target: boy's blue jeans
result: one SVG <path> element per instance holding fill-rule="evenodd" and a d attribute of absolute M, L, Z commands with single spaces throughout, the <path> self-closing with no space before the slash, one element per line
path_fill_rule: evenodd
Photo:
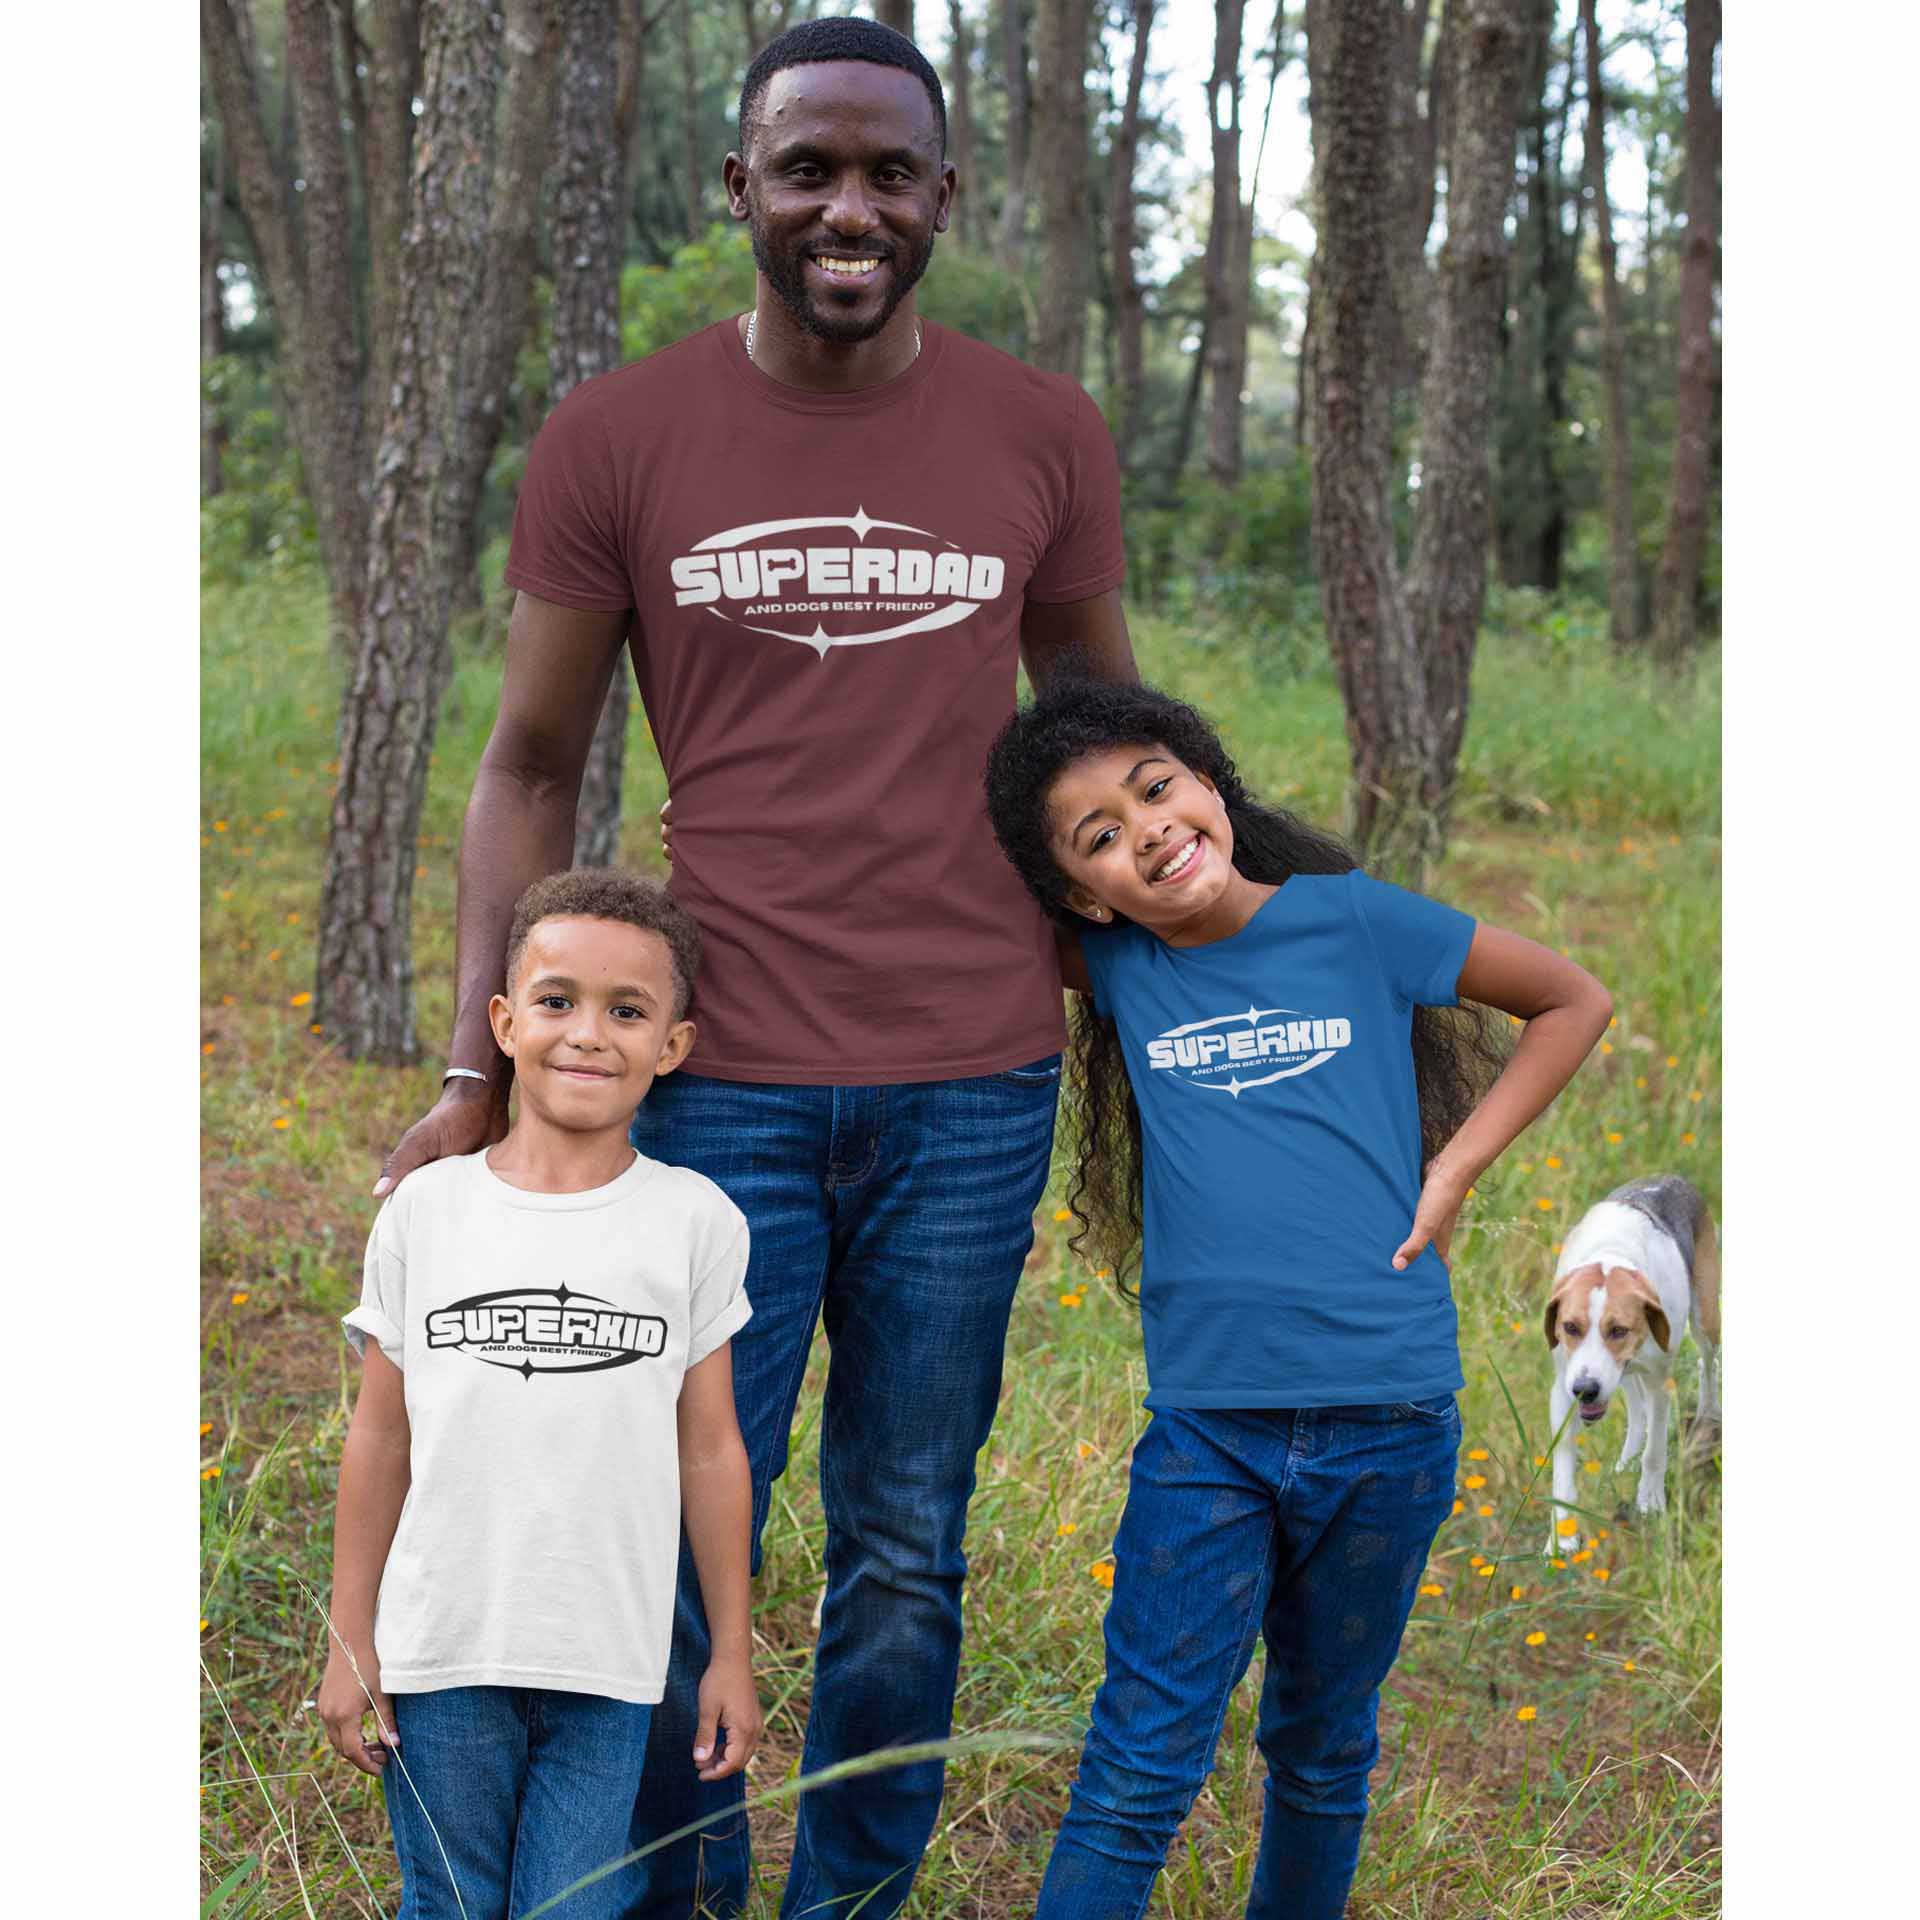
<path fill-rule="evenodd" d="M 831 1347 L 819 1436 L 826 1583 L 801 1771 L 807 1774 L 878 1748 L 948 1735 L 962 1630 L 963 1533 L 976 1462 L 998 1406 L 1006 1326 L 1049 1166 L 1059 1068 L 1057 1056 L 1011 1072 L 942 1082 L 862 1087 L 748 1085 L 678 1074 L 656 1082 L 632 1129 L 639 1151 L 711 1176 L 746 1214 L 753 1239 L 746 1281 L 753 1317 L 731 1343 L 736 1405 L 751 1467 L 754 1572 L 774 1481 L 787 1466 L 789 1432 L 817 1318 L 823 1319 Z M 941 1764 L 890 1769 L 803 1795 L 781 1913 L 890 1919 L 905 1902 L 943 1794 Z M 695 1577 L 683 1539 L 673 1651 L 632 1833 L 635 1848 L 745 1797 L 741 1777 L 702 1785 L 690 1758 L 709 1641 Z M 693 1913 L 728 1920 L 742 1911 L 751 1881 L 747 1820 L 739 1813 L 638 1864 L 646 1889 L 627 1920 L 690 1920 Z"/>
<path fill-rule="evenodd" d="M 1140 1920 L 1175 1833 L 1209 1772 L 1229 1699 L 1263 1634 L 1268 1655 L 1256 1736 L 1268 1768 L 1262 1836 L 1247 1909 L 1248 1920 L 1340 1920 L 1354 1873 L 1377 1742 L 1378 1688 L 1394 1662 L 1433 1538 L 1451 1509 L 1460 1418 L 1451 1395 L 1414 1404 L 1258 1411 L 1158 1410 L 1135 1448 L 1105 1629 L 1106 1663 L 1068 1812 L 1049 1861 L 1034 1920 Z"/>
<path fill-rule="evenodd" d="M 646 1753 L 650 1706 L 561 1691 L 482 1686 L 392 1696 L 400 1754 L 389 1757 L 381 1776 L 403 1879 L 400 1920 L 515 1920 L 588 1872 L 628 1852 L 629 1820 Z M 628 1868 L 586 1888 L 558 1909 L 570 1920 L 620 1920 L 634 1894 L 634 1869 Z"/>

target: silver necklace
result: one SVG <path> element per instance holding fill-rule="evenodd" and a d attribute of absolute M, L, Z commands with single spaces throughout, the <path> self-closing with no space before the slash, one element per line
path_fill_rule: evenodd
<path fill-rule="evenodd" d="M 754 348 L 757 314 L 757 308 L 750 312 L 745 335 L 745 350 L 750 363 L 755 363 Z M 918 360 L 922 345 L 922 324 L 915 318 L 915 350 L 913 359 Z"/>

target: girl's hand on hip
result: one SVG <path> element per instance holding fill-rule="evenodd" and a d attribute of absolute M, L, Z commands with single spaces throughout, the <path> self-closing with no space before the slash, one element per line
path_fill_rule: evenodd
<path fill-rule="evenodd" d="M 1409 1235 L 1392 1256 L 1392 1266 L 1397 1271 L 1404 1270 L 1430 1243 L 1443 1262 L 1447 1260 L 1458 1213 L 1465 1197 L 1465 1185 L 1436 1165 L 1429 1172 L 1423 1186 Z"/>
<path fill-rule="evenodd" d="M 399 1750 L 391 1699 L 382 1686 L 378 1662 L 370 1649 L 358 1655 L 359 1675 L 337 1645 L 330 1656 L 316 1702 L 328 1740 L 335 1752 L 361 1771 L 378 1779 L 390 1752 Z M 363 1721 L 370 1712 L 377 1721 L 373 1741 L 367 1739 Z"/>
<path fill-rule="evenodd" d="M 745 1658 L 716 1658 L 705 1672 L 698 1689 L 698 1719 L 693 1750 L 694 1762 L 702 1781 L 718 1780 L 743 1770 L 759 1743 L 763 1730 L 763 1719 L 749 1663 Z M 725 1735 L 724 1752 L 717 1750 L 716 1739 L 722 1729 Z"/>

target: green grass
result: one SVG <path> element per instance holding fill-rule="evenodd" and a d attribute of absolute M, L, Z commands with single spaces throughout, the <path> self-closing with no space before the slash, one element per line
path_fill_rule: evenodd
<path fill-rule="evenodd" d="M 1648 1526 L 1615 1517 L 1635 1478 L 1612 1473 L 1621 1417 L 1580 1441 L 1582 1501 L 1606 1535 L 1592 1559 L 1557 1569 L 1543 1560 L 1547 1357 L 1539 1322 L 1556 1240 L 1590 1200 L 1630 1174 L 1685 1171 L 1719 1207 L 1718 662 L 1679 694 L 1611 661 L 1591 614 L 1506 595 L 1481 646 L 1451 853 L 1431 889 L 1483 917 L 1568 950 L 1613 988 L 1617 1025 L 1568 1093 L 1476 1188 L 1454 1248 L 1466 1380 L 1462 1511 L 1444 1527 L 1382 1713 L 1383 1766 L 1351 1913 L 1373 1920 L 1703 1916 L 1719 1913 L 1720 1542 L 1718 1476 L 1674 1466 L 1668 1515 Z M 382 1070 L 339 1060 L 297 999 L 310 988 L 338 692 L 318 584 L 296 576 L 208 589 L 204 605 L 203 983 L 203 1895 L 221 1916 L 392 1914 L 399 1895 L 377 1789 L 333 1759 L 301 1702 L 319 1679 L 333 1481 L 352 1389 L 336 1316 L 356 1293 L 377 1161 L 433 1096 L 432 1067 Z M 955 1727 L 1078 1737 L 1100 1670 L 1101 1562 L 1119 1517 L 1144 1381 L 1135 1313 L 1070 1263 L 1049 1195 L 1010 1332 L 1005 1393 L 969 1521 L 968 1624 Z M 1257 791 L 1337 825 L 1346 765 L 1339 701 L 1328 671 L 1282 678 L 1247 653 L 1137 621 L 1142 668 L 1214 713 Z M 1012 1916 L 1029 1908 L 1073 1772 L 1074 1746 L 960 1758 L 909 1912 L 917 1916 Z M 823 1533 L 816 1481 L 819 1348 L 770 1520 L 755 1612 L 770 1740 L 755 1777 L 764 1790 L 790 1778 L 801 1746 Z M 498 615 L 463 633 L 426 802 L 415 913 L 421 1032 L 433 1040 L 449 1019 L 454 847 L 498 682 Z M 1257 1841 L 1262 1772 L 1251 1739 L 1258 1662 L 1230 1708 L 1218 1761 L 1155 1895 L 1153 1914 L 1206 1920 L 1240 1911 Z M 637 713 L 631 737 L 626 858 L 657 867 L 653 814 L 664 785 Z M 771 1912 L 793 1825 L 789 1801 L 755 1816 Z"/>

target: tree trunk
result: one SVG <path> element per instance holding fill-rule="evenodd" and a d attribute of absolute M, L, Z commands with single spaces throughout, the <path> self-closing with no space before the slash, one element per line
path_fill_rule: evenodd
<path fill-rule="evenodd" d="M 500 56 L 499 30 L 486 0 L 424 0 L 422 97 L 389 405 L 374 467 L 365 610 L 355 668 L 341 707 L 339 780 L 333 798 L 317 957 L 316 1016 L 348 1056 L 401 1064 L 417 1058 L 411 941 L 411 900 L 421 808 L 438 707 L 449 670 L 447 632 L 451 579 L 443 495 L 470 406 L 466 332 L 484 283 L 490 145 Z"/>
<path fill-rule="evenodd" d="M 1348 826 L 1375 868 L 1418 887 L 1443 850 L 1475 631 L 1483 600 L 1489 524 L 1487 426 L 1499 305 L 1504 283 L 1504 212 L 1512 181 L 1515 86 L 1523 0 L 1456 0 L 1451 52 L 1448 241 L 1441 260 L 1422 395 L 1422 483 L 1409 589 L 1395 561 L 1390 504 L 1394 252 L 1405 232 L 1404 207 L 1393 198 L 1395 102 L 1402 22 L 1395 0 L 1318 0 L 1313 21 L 1324 43 L 1310 52 L 1319 267 L 1313 328 L 1313 542 L 1330 644 L 1345 709 L 1351 760 Z"/>
<path fill-rule="evenodd" d="M 1616 649 L 1629 650 L 1640 641 L 1640 588 L 1625 382 L 1624 324 L 1606 176 L 1605 100 L 1595 0 L 1580 0 L 1587 83 L 1585 174 L 1595 216 L 1600 272 L 1602 315 L 1601 367 L 1604 411 L 1606 499 L 1609 534 L 1609 613 L 1611 642 Z"/>
<path fill-rule="evenodd" d="M 953 212 L 956 242 L 971 253 L 980 246 L 980 182 L 976 174 L 974 127 L 971 90 L 971 46 L 961 0 L 948 0 L 950 39 L 951 104 L 950 121 L 953 155 L 959 182 Z"/>
<path fill-rule="evenodd" d="M 1550 157 L 1548 92 L 1553 52 L 1554 0 L 1533 0 L 1523 56 L 1520 98 L 1525 107 L 1515 244 L 1510 265 L 1497 375 L 1495 527 L 1501 577 L 1507 584 L 1551 590 L 1557 583 L 1558 546 L 1565 528 L 1555 440 L 1559 427 L 1547 389 L 1552 382 L 1552 342 L 1557 320 L 1556 279 L 1560 237 Z"/>
<path fill-rule="evenodd" d="M 1027 191 L 1032 106 L 1026 24 L 1026 0 L 1000 0 L 1002 55 L 1007 100 L 1006 121 L 1006 186 L 997 228 L 996 251 L 1003 270 L 1018 277 L 1024 270 Z"/>
<path fill-rule="evenodd" d="M 1424 664 L 1433 758 L 1426 770 L 1419 804 L 1436 818 L 1443 836 L 1467 716 L 1471 663 L 1485 599 L 1487 558 L 1491 535 L 1490 430 L 1500 324 L 1506 285 L 1506 214 L 1513 181 L 1519 74 L 1534 0 L 1459 0 L 1456 42 L 1451 51 L 1453 116 L 1448 153 L 1447 239 L 1440 258 L 1420 413 L 1421 481 L 1409 569 L 1407 599 L 1416 647 Z"/>
<path fill-rule="evenodd" d="M 1396 391 L 1419 384 L 1427 326 L 1428 278 L 1425 245 L 1434 204 L 1437 151 L 1431 110 L 1421 113 L 1419 97 L 1431 0 L 1394 0 L 1397 14 L 1391 99 L 1394 194 L 1399 213 L 1392 263 L 1394 303 L 1393 375 Z M 1434 75 L 1441 70 L 1439 47 L 1429 74 L 1429 99 Z"/>
<path fill-rule="evenodd" d="M 620 136 L 614 55 L 618 0 L 572 0 L 560 55 L 553 163 L 548 182 L 548 226 L 554 266 L 549 359 L 552 403 L 556 406 L 577 384 L 620 365 L 620 273 L 625 200 L 624 141 Z M 629 698 L 629 671 L 617 664 L 588 758 L 576 816 L 575 865 L 612 865 L 618 853 L 623 762 Z"/>
<path fill-rule="evenodd" d="M 1110 423 L 1122 472 L 1128 470 L 1138 431 L 1145 386 L 1144 353 L 1144 296 L 1134 256 L 1137 240 L 1134 180 L 1138 152 L 1140 108 L 1157 0 L 1133 0 L 1133 42 L 1123 113 L 1113 141 L 1109 203 L 1109 252 L 1116 367 Z"/>
<path fill-rule="evenodd" d="M 1686 225 L 1676 330 L 1678 366 L 1674 446 L 1667 531 L 1655 580 L 1654 652 L 1669 667 L 1679 667 L 1698 647 L 1697 599 L 1705 538 L 1709 461 L 1719 374 L 1712 326 L 1717 267 L 1719 214 L 1720 107 L 1713 90 L 1713 60 L 1720 37 L 1720 0 L 1686 0 L 1687 96 L 1685 179 Z"/>
<path fill-rule="evenodd" d="M 749 66 L 764 43 L 756 6 L 754 0 L 740 0 L 740 7 L 745 47 L 744 64 Z M 601 862 L 592 864 L 606 864 Z"/>
<path fill-rule="evenodd" d="M 389 395 L 391 364 L 399 312 L 399 271 L 408 217 L 414 120 L 412 105 L 420 83 L 420 0 L 374 0 L 372 42 L 363 143 L 368 237 L 368 344 L 365 412 L 373 433 L 378 434 Z"/>
<path fill-rule="evenodd" d="M 1084 355 L 1090 266 L 1089 149 L 1086 90 L 1089 0 L 1037 0 L 1034 103 L 1039 134 L 1034 157 L 1039 180 L 1043 296 L 1039 304 L 1029 358 L 1035 366 L 1080 378 Z"/>
<path fill-rule="evenodd" d="M 698 89 L 692 37 L 692 0 L 679 0 L 676 9 L 676 31 L 681 70 L 681 123 L 683 179 L 686 213 L 686 235 L 689 242 L 699 240 L 705 232 L 704 199 L 704 171 L 698 117 Z"/>
<path fill-rule="evenodd" d="M 491 173 L 484 285 L 479 309 L 470 317 L 463 351 L 470 361 L 468 417 L 458 469 L 450 476 L 446 492 L 455 609 L 465 611 L 480 606 L 478 571 L 479 511 L 488 471 L 501 436 L 515 362 L 531 328 L 538 197 L 549 141 L 561 11 L 555 0 L 506 0 L 498 136 Z M 610 99 L 601 130 L 610 139 L 613 122 Z M 609 52 L 608 89 L 615 72 Z"/>
<path fill-rule="evenodd" d="M 200 285 L 200 351 L 203 379 L 200 415 L 201 435 L 201 497 L 209 499 L 224 490 L 223 449 L 226 436 L 220 407 L 205 385 L 206 371 L 225 351 L 223 294 L 219 274 L 221 227 L 224 213 L 225 185 L 224 149 L 216 136 L 215 152 L 203 175 L 201 201 Z"/>
<path fill-rule="evenodd" d="M 874 0 L 874 17 L 879 23 L 889 27 L 910 39 L 913 37 L 913 0 Z"/>
<path fill-rule="evenodd" d="M 1235 311 L 1245 298 L 1236 284 L 1240 250 L 1238 230 L 1242 210 L 1239 177 L 1239 151 L 1241 132 L 1241 48 L 1245 0 L 1217 0 L 1214 63 L 1208 86 L 1212 171 L 1212 204 L 1204 269 L 1207 311 L 1207 368 L 1209 387 L 1207 470 L 1211 478 L 1225 485 L 1238 481 L 1241 464 L 1241 393 L 1244 382 L 1245 330 Z"/>

